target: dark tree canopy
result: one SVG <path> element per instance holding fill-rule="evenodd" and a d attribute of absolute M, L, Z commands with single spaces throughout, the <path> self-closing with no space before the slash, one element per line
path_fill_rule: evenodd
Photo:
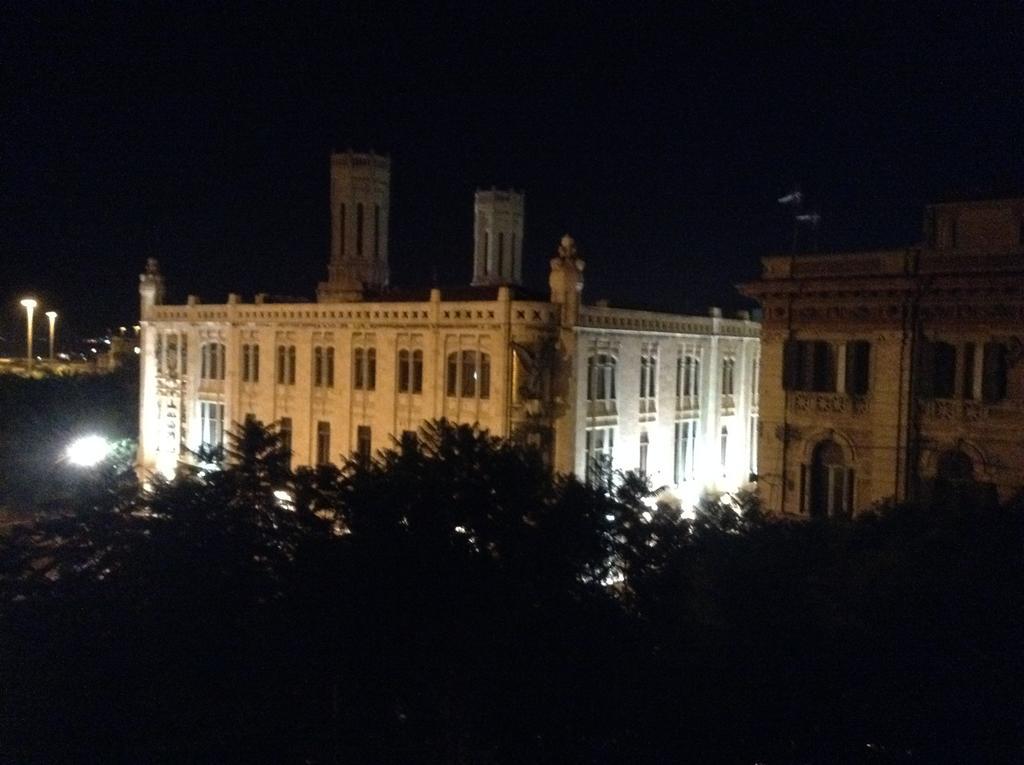
<path fill-rule="evenodd" d="M 277 430 L 250 422 L 234 429 L 222 468 L 138 487 L 132 475 L 112 471 L 55 516 L 11 528 L 0 538 L 0 733 L 6 761 L 490 762 L 878 762 L 1009 761 L 1021 758 L 1023 508 L 892 509 L 858 519 L 795 523 L 760 517 L 753 497 L 704 501 L 692 518 L 653 501 L 653 489 L 639 475 L 618 476 L 611 494 L 547 473 L 537 454 L 472 428 L 438 420 L 370 459 L 292 471 Z"/>

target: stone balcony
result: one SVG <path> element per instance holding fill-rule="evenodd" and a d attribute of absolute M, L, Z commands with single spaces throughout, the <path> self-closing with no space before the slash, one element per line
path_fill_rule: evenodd
<path fill-rule="evenodd" d="M 843 393 L 795 391 L 791 395 L 789 406 L 790 411 L 797 414 L 833 414 L 860 415 L 868 412 L 868 399 L 864 396 L 855 396 Z"/>

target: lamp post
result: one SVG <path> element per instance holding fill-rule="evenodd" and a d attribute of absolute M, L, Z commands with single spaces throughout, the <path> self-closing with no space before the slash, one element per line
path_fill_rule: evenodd
<path fill-rule="evenodd" d="M 54 311 L 49 311 L 45 314 L 49 320 L 49 358 L 52 363 L 54 359 L 55 325 L 58 313 Z"/>
<path fill-rule="evenodd" d="M 19 302 L 26 310 L 26 317 L 27 323 L 26 327 L 27 333 L 27 362 L 28 370 L 31 371 L 33 364 L 33 318 L 34 310 L 37 305 L 37 300 L 30 298 L 25 298 Z"/>

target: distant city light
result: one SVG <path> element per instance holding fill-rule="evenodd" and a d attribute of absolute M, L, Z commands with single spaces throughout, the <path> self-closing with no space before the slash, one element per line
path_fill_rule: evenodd
<path fill-rule="evenodd" d="M 136 355 L 137 355 L 141 353 L 140 348 L 139 346 L 135 346 L 133 350 Z"/>
<path fill-rule="evenodd" d="M 89 435 L 77 439 L 70 444 L 66 451 L 66 457 L 71 464 L 81 467 L 92 467 L 103 461 L 110 454 L 111 444 L 104 438 L 97 435 Z"/>

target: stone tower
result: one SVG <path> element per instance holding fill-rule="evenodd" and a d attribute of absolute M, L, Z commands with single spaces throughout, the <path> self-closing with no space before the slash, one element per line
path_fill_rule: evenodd
<path fill-rule="evenodd" d="M 371 154 L 349 152 L 331 154 L 331 247 L 327 281 L 319 284 L 318 295 L 321 302 L 360 299 L 366 290 L 378 290 L 386 286 L 389 280 L 388 253 L 388 231 L 390 176 L 390 158 Z"/>
<path fill-rule="evenodd" d="M 140 318 L 147 318 L 150 310 L 153 306 L 162 304 L 164 300 L 164 279 L 160 272 L 157 259 L 148 257 L 145 272 L 140 275 L 139 291 L 140 295 Z"/>
<path fill-rule="evenodd" d="M 524 195 L 516 191 L 478 190 L 475 195 L 474 258 L 473 285 L 522 284 L 522 252 L 524 205 Z"/>

